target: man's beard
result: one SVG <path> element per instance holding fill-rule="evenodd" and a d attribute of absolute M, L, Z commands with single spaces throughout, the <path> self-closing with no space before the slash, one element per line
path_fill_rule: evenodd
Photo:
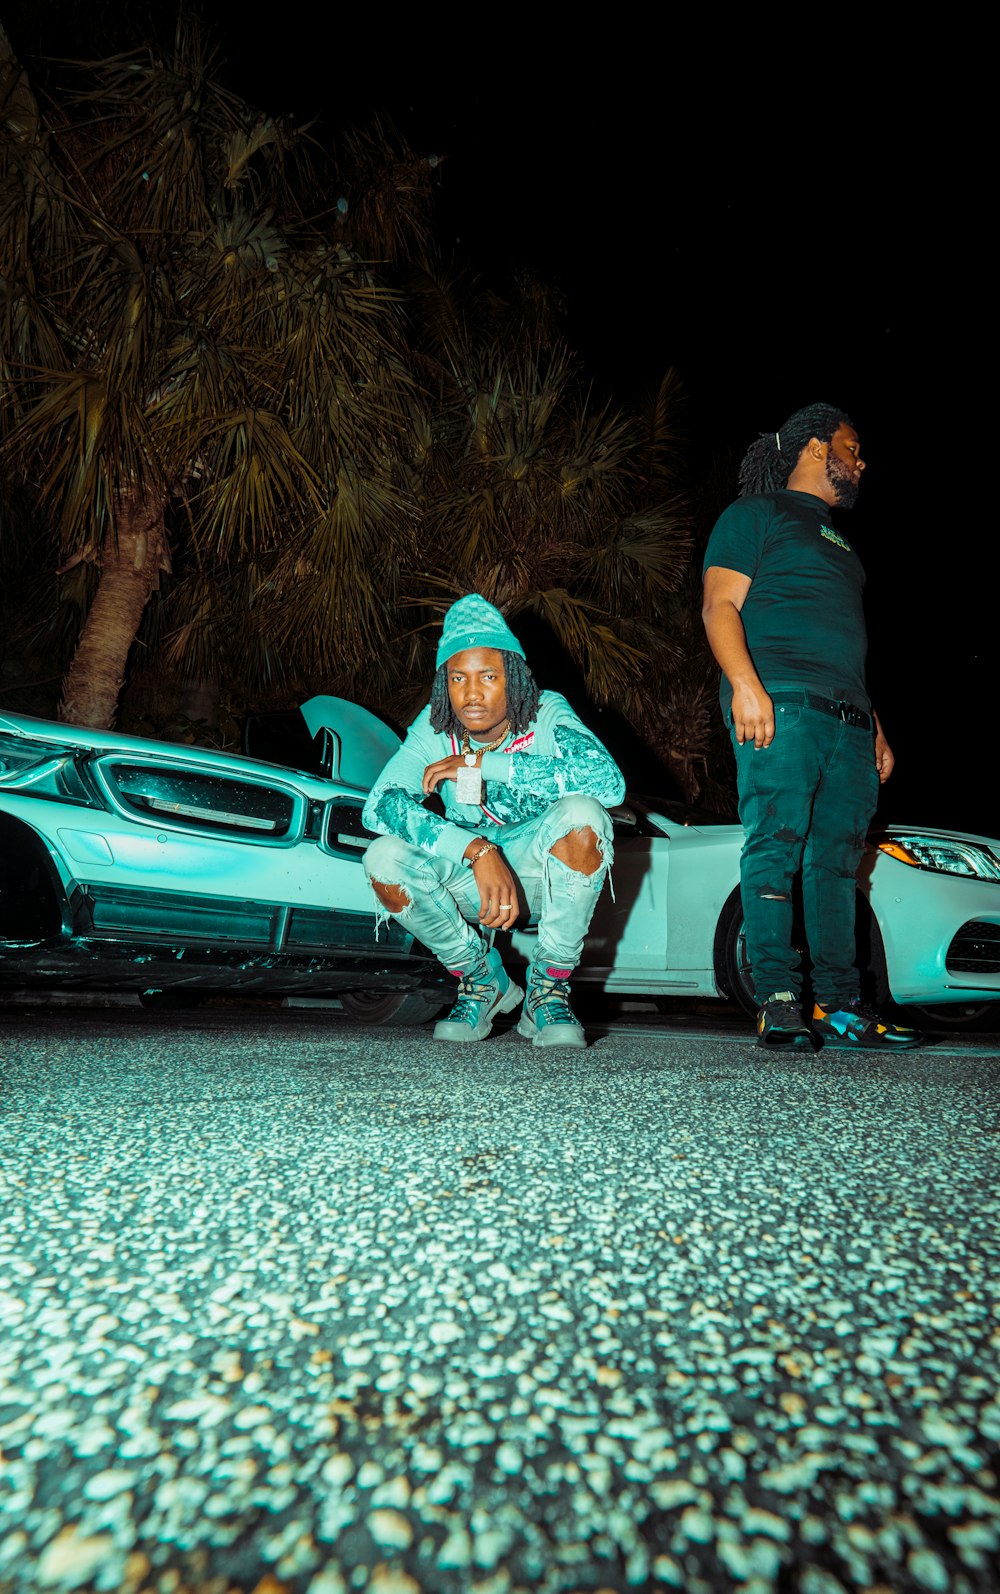
<path fill-rule="evenodd" d="M 834 458 L 832 454 L 828 454 L 825 464 L 825 472 L 827 480 L 835 493 L 837 506 L 846 509 L 853 507 L 857 499 L 860 482 L 853 477 L 853 468 Z"/>

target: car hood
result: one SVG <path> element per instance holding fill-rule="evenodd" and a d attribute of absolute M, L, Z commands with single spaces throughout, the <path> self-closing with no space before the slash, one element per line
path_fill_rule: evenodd
<path fill-rule="evenodd" d="M 321 694 L 302 704 L 300 710 L 311 737 L 323 736 L 325 766 L 322 776 L 300 771 L 312 781 L 332 781 L 360 792 L 368 792 L 387 761 L 401 744 L 398 734 L 362 706 L 342 699 Z M 169 742 L 127 733 L 16 714 L 0 713 L 0 733 L 39 745 L 41 750 L 124 754 L 148 758 L 167 757 L 182 764 L 227 769 L 290 768 L 246 755 L 200 746 Z"/>

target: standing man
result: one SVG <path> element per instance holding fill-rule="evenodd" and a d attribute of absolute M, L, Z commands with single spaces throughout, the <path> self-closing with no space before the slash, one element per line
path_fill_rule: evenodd
<path fill-rule="evenodd" d="M 584 1046 L 584 1033 L 570 1006 L 569 982 L 612 860 L 612 824 L 606 809 L 624 798 L 625 781 L 608 753 L 557 692 L 539 691 L 520 645 L 498 610 L 477 593 L 453 603 L 445 616 L 431 698 L 376 781 L 364 808 L 363 823 L 380 834 L 365 853 L 365 868 L 382 912 L 394 916 L 439 958 L 459 982 L 457 1003 L 434 1030 L 434 1039 L 468 1043 L 486 1038 L 497 1013 L 511 1012 L 523 998 L 482 933 L 533 921 L 539 926 L 518 1032 L 537 1046 Z M 434 792 L 443 800 L 444 817 L 424 806 Z"/>
<path fill-rule="evenodd" d="M 864 569 L 849 542 L 831 525 L 831 510 L 853 507 L 864 467 L 857 432 L 846 413 L 827 405 L 812 405 L 793 414 L 777 432 L 764 434 L 751 446 L 740 466 L 741 497 L 719 516 L 704 559 L 704 619 L 708 640 L 723 674 L 720 697 L 734 743 L 740 816 L 746 835 L 741 861 L 741 893 L 756 996 L 758 1046 L 911 1048 L 923 1039 L 916 1031 L 887 1023 L 860 1003 L 855 941 L 855 881 L 880 783 L 887 781 L 895 761 L 868 696 L 865 679 L 866 636 L 862 603 Z M 792 945 L 792 885 L 799 874 L 815 1001 L 809 1025 L 802 1012 L 800 960 Z"/>

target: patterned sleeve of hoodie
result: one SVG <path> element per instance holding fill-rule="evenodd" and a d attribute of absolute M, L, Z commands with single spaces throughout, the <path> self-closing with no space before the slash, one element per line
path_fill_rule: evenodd
<path fill-rule="evenodd" d="M 429 709 L 425 708 L 410 727 L 402 745 L 381 771 L 364 805 L 362 821 L 366 828 L 378 834 L 397 836 L 428 853 L 441 855 L 457 863 L 463 856 L 474 833 L 424 808 L 423 776 L 427 765 L 446 755 L 448 748 L 442 749 L 441 738 L 430 727 Z"/>
<path fill-rule="evenodd" d="M 624 777 L 609 753 L 597 737 L 587 728 L 560 694 L 546 691 L 542 696 L 537 728 L 540 747 L 553 746 L 553 753 L 532 750 L 484 754 L 482 761 L 483 778 L 526 791 L 551 802 L 570 794 L 581 794 L 593 797 L 606 807 L 613 807 L 624 799 L 626 787 Z"/>

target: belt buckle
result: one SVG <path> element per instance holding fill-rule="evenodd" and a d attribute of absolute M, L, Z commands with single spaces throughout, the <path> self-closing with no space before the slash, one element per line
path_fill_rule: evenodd
<path fill-rule="evenodd" d="M 839 719 L 843 722 L 849 723 L 849 712 L 852 706 L 848 704 L 842 699 L 836 704 Z"/>

